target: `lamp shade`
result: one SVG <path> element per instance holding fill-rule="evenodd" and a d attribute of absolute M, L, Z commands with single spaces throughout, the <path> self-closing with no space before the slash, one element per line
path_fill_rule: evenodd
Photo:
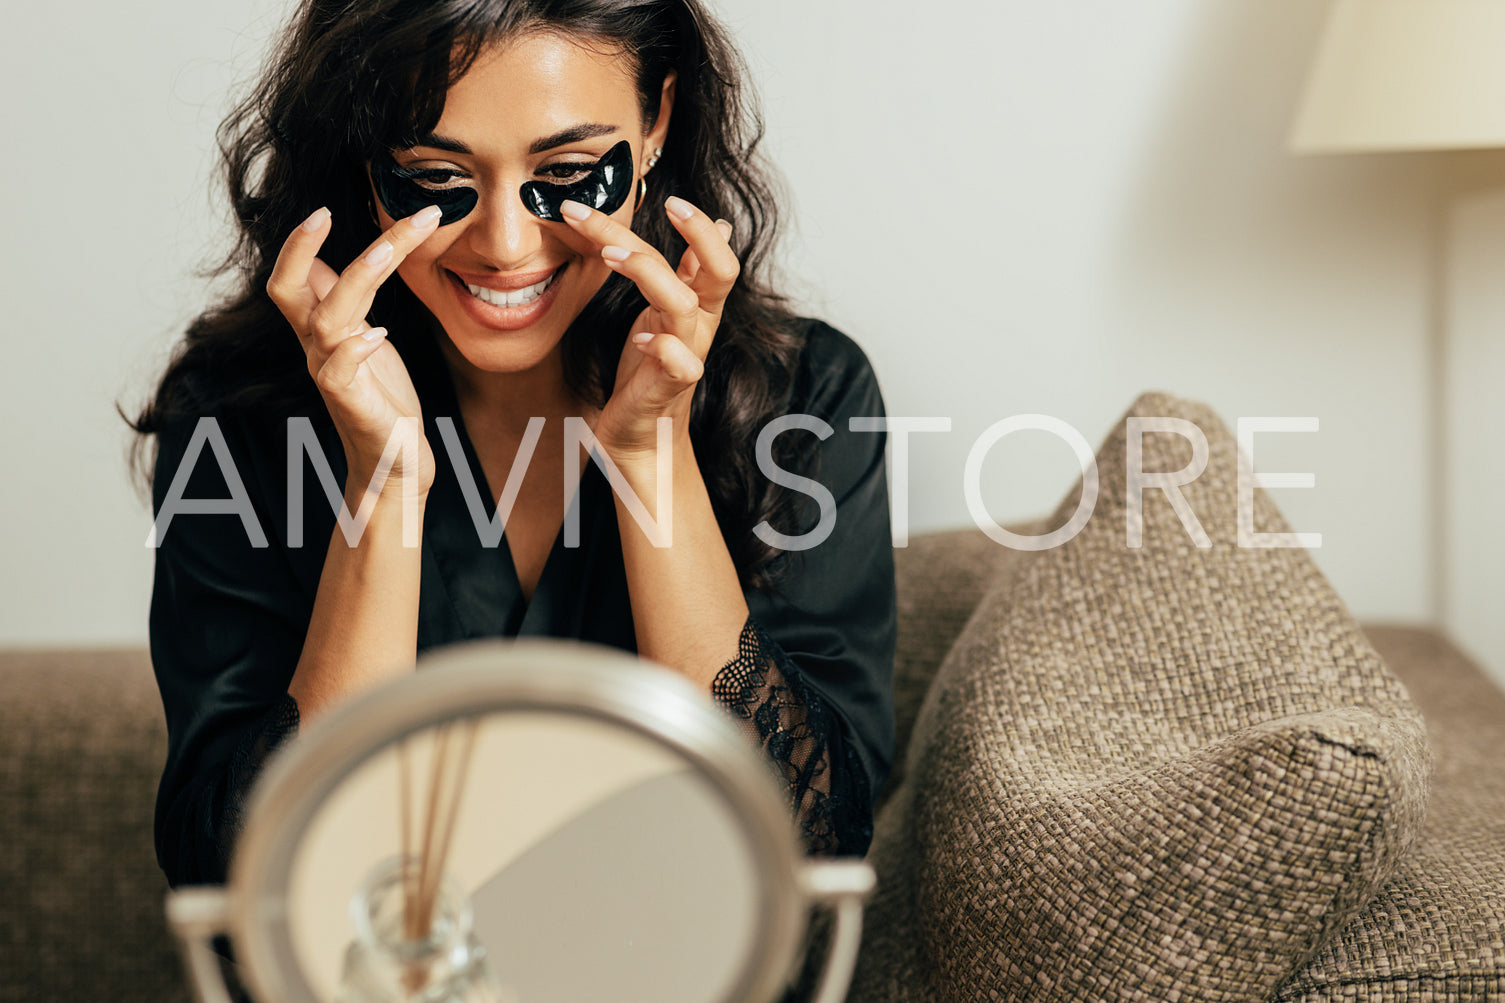
<path fill-rule="evenodd" d="M 1289 144 L 1295 153 L 1332 153 L 1505 147 L 1505 0 L 1335 0 L 1308 80 Z"/>

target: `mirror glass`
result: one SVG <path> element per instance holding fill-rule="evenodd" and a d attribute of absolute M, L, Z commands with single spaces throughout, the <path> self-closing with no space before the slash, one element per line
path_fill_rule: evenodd
<path fill-rule="evenodd" d="M 725 998 L 749 961 L 762 909 L 754 850 L 729 804 L 692 764 L 646 735 L 603 718 L 532 710 L 487 712 L 468 719 L 476 725 L 463 781 L 455 764 L 464 757 L 448 752 L 452 788 L 462 791 L 443 871 L 471 906 L 474 931 L 508 1000 L 558 1002 L 611 999 L 616 1003 L 719 1000 Z M 381 746 L 344 777 L 320 804 L 292 853 L 285 917 L 297 962 L 319 1000 L 338 1001 L 348 950 L 358 936 L 350 904 L 379 865 L 401 856 L 404 792 L 413 824 L 406 844 L 416 853 L 434 773 L 439 728 L 434 726 Z M 459 749 L 463 723 L 453 729 L 449 749 Z"/>

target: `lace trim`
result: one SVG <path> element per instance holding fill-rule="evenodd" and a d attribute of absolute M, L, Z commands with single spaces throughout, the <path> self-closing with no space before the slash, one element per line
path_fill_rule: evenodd
<path fill-rule="evenodd" d="M 864 855 L 872 838 L 871 797 L 866 774 L 851 742 L 842 732 L 839 720 L 828 703 L 806 684 L 799 669 L 750 615 L 741 632 L 737 657 L 719 670 L 711 685 L 711 694 L 731 712 L 766 753 L 785 789 L 809 855 Z"/>
<path fill-rule="evenodd" d="M 224 805 L 222 811 L 223 824 L 219 838 L 220 855 L 227 868 L 235 845 L 244 827 L 246 803 L 250 792 L 270 755 L 298 733 L 300 719 L 297 701 L 289 694 L 284 693 L 245 734 L 234 750 L 227 768 Z"/>

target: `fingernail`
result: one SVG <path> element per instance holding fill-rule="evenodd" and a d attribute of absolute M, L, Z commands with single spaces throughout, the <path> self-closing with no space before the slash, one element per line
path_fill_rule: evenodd
<path fill-rule="evenodd" d="M 442 215 L 442 210 L 436 205 L 430 205 L 421 210 L 412 217 L 412 222 L 415 227 L 424 228 L 438 222 Z"/>
<path fill-rule="evenodd" d="M 590 208 L 581 203 L 571 200 L 566 200 L 561 203 L 560 212 L 568 218 L 577 221 L 583 221 L 589 218 L 591 214 Z"/>
<path fill-rule="evenodd" d="M 373 342 L 385 337 L 389 330 L 384 327 L 377 327 L 369 330 L 361 335 L 363 339 L 369 342 Z"/>
<path fill-rule="evenodd" d="M 693 215 L 693 207 L 685 200 L 677 196 L 670 196 L 665 203 L 666 211 L 676 218 L 682 220 L 689 220 Z"/>
<path fill-rule="evenodd" d="M 376 267 L 384 266 L 391 258 L 393 253 L 393 246 L 384 240 L 366 254 L 364 261 L 369 265 Z"/>
<path fill-rule="evenodd" d="M 716 225 L 718 230 L 722 235 L 724 240 L 729 240 L 732 233 L 732 225 L 724 219 L 716 219 Z"/>
<path fill-rule="evenodd" d="M 330 211 L 325 207 L 320 207 L 311 214 L 301 225 L 303 230 L 309 232 L 315 232 L 320 228 L 325 220 L 330 215 Z"/>
<path fill-rule="evenodd" d="M 613 245 L 604 245 L 601 252 L 603 258 L 616 263 L 620 263 L 626 260 L 632 252 L 627 249 Z"/>
<path fill-rule="evenodd" d="M 643 331 L 632 336 L 632 340 L 635 344 L 642 345 L 651 342 L 655 336 L 653 332 Z"/>

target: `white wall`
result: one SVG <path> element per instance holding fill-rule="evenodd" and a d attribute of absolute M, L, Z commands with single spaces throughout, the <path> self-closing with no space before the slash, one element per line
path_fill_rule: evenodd
<path fill-rule="evenodd" d="M 916 437 L 911 504 L 913 531 L 967 521 L 960 476 L 968 446 L 984 427 L 1011 414 L 1036 410 L 1070 421 L 1095 445 L 1141 390 L 1156 388 L 1204 400 L 1225 415 L 1317 415 L 1322 431 L 1261 441 L 1260 469 L 1315 472 L 1317 489 L 1273 493 L 1296 529 L 1323 532 L 1319 562 L 1360 617 L 1423 618 L 1428 609 L 1425 467 L 1426 185 L 1416 158 L 1290 159 L 1281 145 L 1325 4 L 1247 0 L 974 0 L 930 21 L 915 12 L 945 8 L 883 0 L 716 0 L 745 47 L 764 97 L 771 150 L 795 192 L 791 269 L 810 309 L 855 336 L 875 360 L 892 415 L 950 415 L 952 433 Z M 14 489 L 3 494 L 5 573 L 0 595 L 0 644 L 142 641 L 150 583 L 147 509 L 126 484 L 117 396 L 135 404 L 205 293 L 188 272 L 220 249 L 223 200 L 209 187 L 210 147 L 230 78 L 253 70 L 268 21 L 283 4 L 182 0 L 148 7 L 31 5 L 9 14 L 0 79 L 7 86 L 6 135 L 18 138 L 2 166 L 9 233 L 3 258 L 14 364 L 0 375 Z M 1072 484 L 1077 470 L 1064 447 L 1034 432 L 997 447 L 984 482 L 1001 519 L 1047 511 Z"/>
<path fill-rule="evenodd" d="M 1451 474 L 1447 479 L 1445 622 L 1449 634 L 1467 653 L 1488 665 L 1505 684 L 1505 620 L 1501 616 L 1501 601 L 1505 594 L 1505 527 L 1499 515 L 1505 494 L 1505 340 L 1505 283 L 1500 280 L 1505 257 L 1505 159 L 1494 161 L 1485 190 L 1461 194 L 1445 207 L 1447 279 L 1445 363 L 1447 394 L 1445 429 L 1446 456 Z"/>
<path fill-rule="evenodd" d="M 173 341 L 205 301 L 205 286 L 190 273 L 221 253 L 229 207 L 210 183 L 214 129 L 229 103 L 227 94 L 235 74 L 251 73 L 281 0 L 163 0 L 145 5 L 96 1 L 79 4 L 8 4 L 3 17 L 0 82 L 7 149 L 0 162 L 6 240 L 0 254 L 7 329 L 8 364 L 0 368 L 0 415 L 8 432 L 3 461 L 10 481 L 0 497 L 4 565 L 0 578 L 0 645 L 143 642 L 150 588 L 149 510 L 128 482 L 124 454 L 129 438 L 113 402 L 138 406 Z"/>
<path fill-rule="evenodd" d="M 761 75 L 775 153 L 792 178 L 803 231 L 799 270 L 820 291 L 814 306 L 870 348 L 892 413 L 952 415 L 954 433 L 918 438 L 913 516 L 916 528 L 966 523 L 961 476 L 967 451 L 979 431 L 1011 413 L 1038 411 L 1064 418 L 1096 445 L 1141 390 L 1156 388 L 1207 401 L 1231 424 L 1239 415 L 1316 415 L 1322 431 L 1260 440 L 1259 469 L 1315 472 L 1316 490 L 1279 489 L 1272 494 L 1296 529 L 1324 533 L 1317 559 L 1355 611 L 1369 617 L 1421 617 L 1427 612 L 1427 500 L 1424 488 L 1427 179 L 1415 158 L 1289 158 L 1282 146 L 1326 5 L 1252 0 L 1082 0 L 967 4 L 967 18 L 916 18 L 915 5 L 884 0 L 721 0 Z M 1000 445 L 990 468 L 998 515 L 1048 511 L 1072 483 L 1076 469 L 1064 447 L 1037 433 L 1041 443 Z M 862 197 L 849 197 L 849 174 L 870 160 Z"/>

